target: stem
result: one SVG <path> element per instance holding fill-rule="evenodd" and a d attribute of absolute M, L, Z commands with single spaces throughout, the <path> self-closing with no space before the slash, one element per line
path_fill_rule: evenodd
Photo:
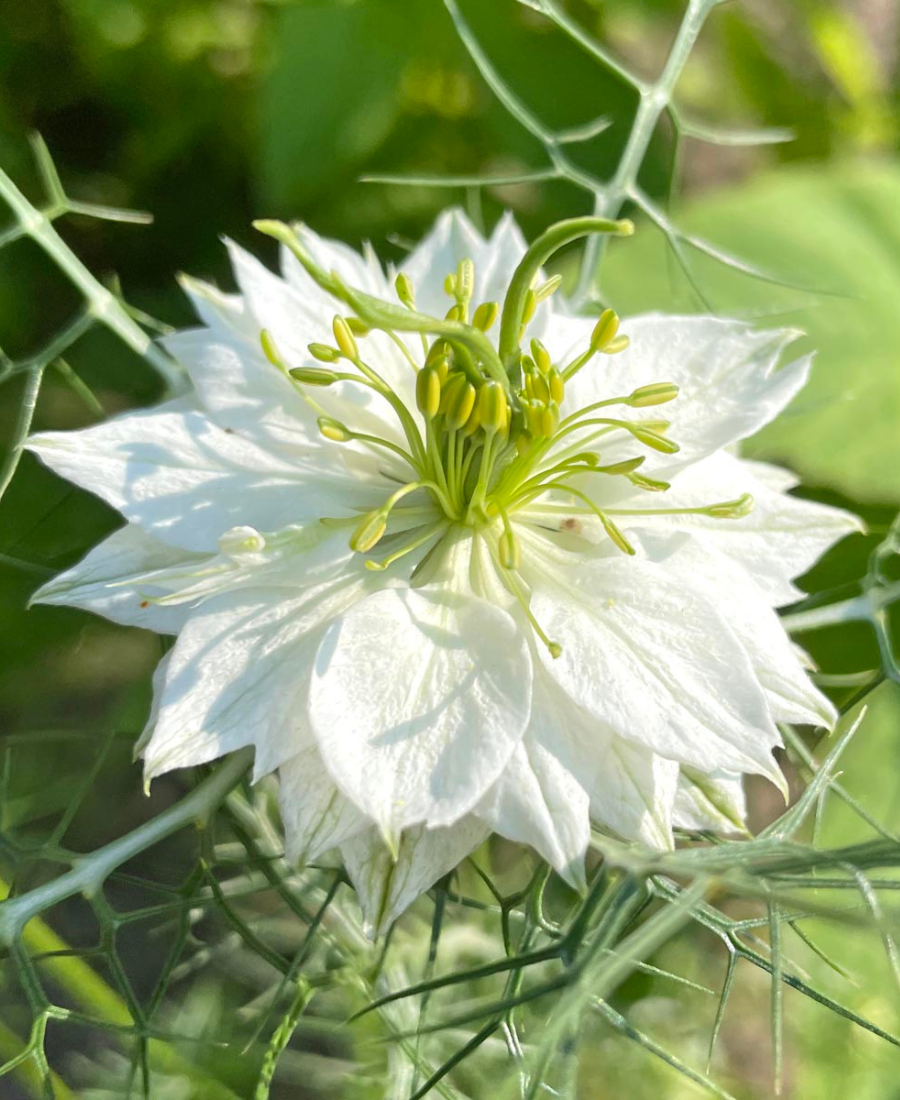
<path fill-rule="evenodd" d="M 72 869 L 59 877 L 22 895 L 3 901 L 0 905 L 0 944 L 10 945 L 23 931 L 27 923 L 43 911 L 76 894 L 92 894 L 98 892 L 109 875 L 125 862 L 187 825 L 206 821 L 222 800 L 249 769 L 252 759 L 252 749 L 246 748 L 227 757 L 215 771 L 182 800 L 129 834 L 81 858 Z"/>
<path fill-rule="evenodd" d="M 660 117 L 670 104 L 674 90 L 707 16 L 719 0 L 689 0 L 688 7 L 673 44 L 664 68 L 657 81 L 639 87 L 640 100 L 630 134 L 615 174 L 603 191 L 596 193 L 594 213 L 602 217 L 616 217 L 636 186 L 638 175 Z M 583 303 L 589 299 L 604 244 L 603 238 L 591 237 L 585 246 L 574 296 L 574 302 Z"/>
<path fill-rule="evenodd" d="M 56 231 L 49 217 L 32 206 L 6 174 L 0 169 L 0 196 L 8 205 L 22 232 L 38 245 L 84 296 L 90 314 L 114 333 L 129 347 L 148 362 L 172 390 L 182 389 L 182 374 L 173 361 L 165 354 L 127 313 L 112 293 L 100 284 L 81 261 L 69 248 Z"/>

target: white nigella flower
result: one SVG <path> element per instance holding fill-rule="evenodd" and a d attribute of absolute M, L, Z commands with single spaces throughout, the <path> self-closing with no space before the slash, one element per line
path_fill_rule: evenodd
<path fill-rule="evenodd" d="M 460 213 L 447 213 L 393 279 L 372 256 L 273 222 L 259 227 L 283 241 L 281 278 L 232 245 L 238 295 L 186 282 L 203 326 L 168 338 L 167 345 L 191 375 L 191 394 L 82 431 L 34 435 L 28 444 L 51 468 L 111 503 L 129 521 L 76 566 L 40 589 L 38 601 L 85 607 L 117 621 L 179 636 L 157 672 L 153 715 L 142 745 L 147 778 L 254 745 L 256 776 L 277 770 L 289 856 L 307 860 L 339 847 L 371 928 L 383 926 L 493 831 L 532 846 L 575 886 L 581 886 L 591 825 L 658 848 L 672 844 L 672 826 L 730 828 L 742 821 L 741 773 L 758 773 L 783 784 L 772 754 L 780 721 L 831 725 L 835 712 L 812 684 L 772 609 L 796 597 L 791 580 L 858 522 L 843 512 L 785 495 L 795 481 L 781 469 L 735 458 L 734 445 L 777 415 L 805 383 L 809 361 L 777 365 L 794 332 L 759 332 L 738 321 L 653 315 L 631 319 L 625 338 L 611 310 L 596 321 L 572 316 L 538 269 L 555 248 L 589 231 L 628 232 L 629 224 L 580 219 L 553 227 L 528 250 L 510 217 L 484 242 Z"/>

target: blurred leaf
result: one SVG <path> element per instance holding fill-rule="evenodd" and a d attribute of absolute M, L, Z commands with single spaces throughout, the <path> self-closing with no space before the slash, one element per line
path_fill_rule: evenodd
<path fill-rule="evenodd" d="M 274 37 L 277 54 L 262 87 L 260 100 L 263 189 L 267 200 L 280 207 L 300 202 L 362 162 L 389 135 L 398 109 L 395 93 L 415 38 L 422 5 L 418 0 L 399 5 L 388 0 L 367 0 L 351 5 L 322 5 L 286 6 L 276 11 Z"/>
<path fill-rule="evenodd" d="M 793 347 L 817 353 L 811 381 L 789 411 L 752 441 L 746 453 L 788 462 L 810 481 L 831 486 L 858 500 L 900 502 L 900 218 L 900 167 L 893 163 L 855 163 L 826 168 L 787 168 L 774 171 L 744 186 L 698 199 L 674 219 L 682 227 L 768 270 L 795 288 L 766 284 L 727 269 L 705 255 L 689 253 L 693 278 L 714 307 L 725 315 L 756 317 L 766 324 L 795 325 L 808 334 Z M 685 275 L 671 262 L 663 236 L 648 225 L 640 226 L 634 242 L 613 251 L 603 272 L 603 283 L 611 303 L 626 314 L 648 309 L 701 309 Z M 797 286 L 815 287 L 815 292 L 798 291 Z"/>

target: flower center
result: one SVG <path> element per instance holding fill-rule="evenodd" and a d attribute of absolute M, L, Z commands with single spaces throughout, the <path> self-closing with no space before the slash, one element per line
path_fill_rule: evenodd
<path fill-rule="evenodd" d="M 391 407 L 406 443 L 362 432 L 323 413 L 317 422 L 324 437 L 338 444 L 353 442 L 393 460 L 391 475 L 399 485 L 378 507 L 353 522 L 350 547 L 365 556 L 382 543 L 390 548 L 385 557 L 365 561 L 369 569 L 382 570 L 415 551 L 427 552 L 453 525 L 484 531 L 503 582 L 519 601 L 538 634 L 556 655 L 560 650 L 533 621 L 518 573 L 522 556 L 512 517 L 542 497 L 541 510 L 596 517 L 609 540 L 626 555 L 635 551 L 615 519 L 638 511 L 600 507 L 595 479 L 623 478 L 641 492 L 664 492 L 670 485 L 639 473 L 648 450 L 671 455 L 680 449 L 667 435 L 668 421 L 629 419 L 627 410 L 663 405 L 678 397 L 677 386 L 664 381 L 597 401 L 564 416 L 562 411 L 567 384 L 598 355 L 614 355 L 629 346 L 614 311 L 605 309 L 593 329 L 587 347 L 568 362 L 557 361 L 540 341 L 532 338 L 527 352 L 521 346 L 537 307 L 558 289 L 560 277 L 538 282 L 540 265 L 562 244 L 592 231 L 631 233 L 630 223 L 588 218 L 559 223 L 535 241 L 515 271 L 504 302 L 473 302 L 476 270 L 467 258 L 444 280 L 450 306 L 442 320 L 417 312 L 412 281 L 402 272 L 394 282 L 399 304 L 385 302 L 347 286 L 339 276 L 319 269 L 295 233 L 280 223 L 256 223 L 288 245 L 316 281 L 353 312 L 333 318 L 334 344 L 312 343 L 308 351 L 321 367 L 291 367 L 284 362 L 269 332 L 260 336 L 266 356 L 304 391 L 347 381 L 371 389 Z M 420 418 L 361 352 L 359 341 L 375 329 L 388 334 L 414 373 L 415 404 Z M 746 515 L 753 503 L 747 494 L 737 500 L 684 509 L 640 509 L 640 514 L 695 513 L 721 519 Z M 422 345 L 421 356 L 410 351 L 402 333 L 417 333 Z M 497 351 L 486 335 L 499 318 L 500 330 Z M 623 458 L 620 443 L 633 443 L 636 453 Z M 323 523 L 336 526 L 348 522 L 324 518 Z M 614 444 L 613 462 L 602 454 Z"/>

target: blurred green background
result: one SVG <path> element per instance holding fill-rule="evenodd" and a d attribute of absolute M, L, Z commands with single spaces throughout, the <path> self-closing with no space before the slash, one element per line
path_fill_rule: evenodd
<path fill-rule="evenodd" d="M 31 130 L 44 135 L 68 192 L 79 199 L 149 210 L 156 220 L 147 228 L 67 217 L 60 232 L 97 276 L 117 276 L 128 302 L 170 325 L 191 321 L 173 277 L 178 270 L 230 284 L 220 237 L 227 234 L 269 258 L 272 250 L 249 228 L 252 217 L 298 218 L 354 244 L 369 238 L 383 256 L 398 260 L 444 205 L 460 202 L 487 229 L 510 206 L 528 234 L 588 208 L 588 197 L 565 183 L 446 189 L 359 183 L 370 172 L 509 174 L 547 164 L 543 149 L 500 106 L 468 57 L 440 0 L 266 3 L 234 0 L 0 0 L 0 165 L 37 202 L 40 190 L 26 139 Z M 804 476 L 810 491 L 863 512 L 874 533 L 847 541 L 808 579 L 811 590 L 854 584 L 900 502 L 900 9 L 895 0 L 742 0 L 714 10 L 679 86 L 679 103 L 690 118 L 728 126 L 790 128 L 793 141 L 754 147 L 680 140 L 664 119 L 640 174 L 643 189 L 670 208 L 678 224 L 772 272 L 779 284 L 741 276 L 690 249 L 690 279 L 652 225 L 610 252 L 600 274 L 604 298 L 618 309 L 709 309 L 803 327 L 818 359 L 813 382 L 787 416 L 750 444 L 750 452 L 784 461 Z M 83 792 L 66 843 L 86 851 L 128 830 L 177 796 L 178 778 L 161 780 L 145 800 L 129 750 L 145 716 L 160 639 L 70 611 L 25 606 L 39 579 L 76 559 L 117 523 L 111 511 L 25 459 L 0 509 L 0 831 L 15 841 L 0 848 L 0 870 L 27 888 L 53 870 L 18 856 L 17 844 L 42 842 L 78 790 Z M 570 151 L 577 163 L 606 178 L 616 166 L 638 102 L 634 91 L 518 0 L 463 0 L 460 6 L 500 72 L 532 110 L 554 128 L 572 127 L 607 114 L 612 127 Z M 900 1098 L 900 1052 L 791 994 L 785 1097 Z M 0 348 L 16 359 L 40 349 L 78 305 L 74 292 L 32 244 L 18 243 L 0 250 Z M 657 74 L 683 9 L 671 0 L 572 0 L 565 6 L 581 24 L 642 77 Z M 890 683 L 875 691 L 872 709 L 845 763 L 847 785 L 893 828 L 900 828 L 900 692 Z M 736 1096 L 749 1100 L 772 1095 L 765 975 L 740 973 L 713 1068 Z M 701 1063 L 716 1001 L 642 977 L 620 995 L 635 1020 L 687 1060 Z M 579 1095 L 587 1099 L 697 1096 L 697 1089 L 622 1040 L 602 1040 L 585 1058 Z M 823 923 L 820 938 L 838 947 L 860 987 L 843 982 L 809 952 L 804 960 L 817 981 L 888 1029 L 900 1027 L 898 998 L 876 936 L 852 942 Z M 159 382 L 146 365 L 96 330 L 75 345 L 68 361 L 108 414 L 158 398 Z M 241 978 L 215 967 L 171 987 L 172 1011 L 212 1021 L 216 1005 L 241 1003 Z M 875 644 L 862 626 L 803 639 L 829 675 L 877 668 Z M 97 418 L 59 372 L 49 371 L 38 406 L 37 427 L 74 428 Z M 717 989 L 725 966 L 720 948 L 693 935 L 668 950 L 669 963 Z M 297 1069 L 276 1095 L 306 1097 L 378 1096 L 338 1073 L 315 1079 Z M 82 946 L 95 934 L 76 905 L 59 912 L 54 925 Z M 189 865 L 189 849 L 173 847 L 141 870 L 174 878 Z M 15 380 L 0 389 L 0 443 L 10 435 L 21 395 Z M 857 826 L 836 807 L 827 815 L 825 840 L 848 842 Z M 145 946 L 138 937 L 122 957 L 142 989 Z M 28 1094 L 0 1079 L 3 1100 Z M 59 1039 L 62 1068 L 72 1059 L 67 1039 Z M 101 745 L 107 752 L 87 788 Z"/>

